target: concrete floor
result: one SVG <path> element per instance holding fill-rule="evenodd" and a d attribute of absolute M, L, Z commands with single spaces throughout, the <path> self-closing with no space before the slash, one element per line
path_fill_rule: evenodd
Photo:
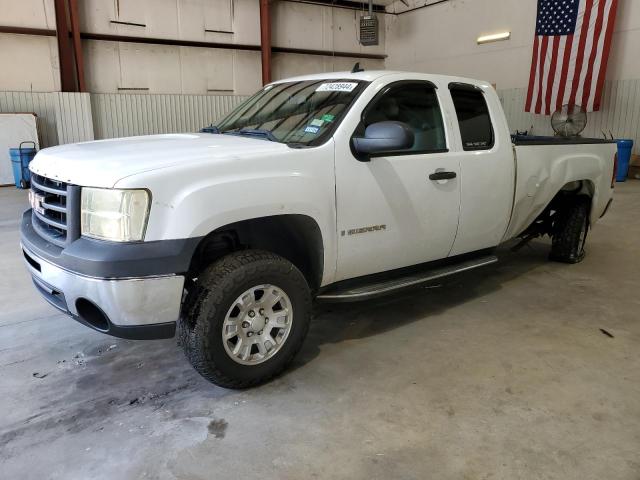
<path fill-rule="evenodd" d="M 586 261 L 574 267 L 546 262 L 548 242 L 538 241 L 515 255 L 503 250 L 500 264 L 447 281 L 441 288 L 423 290 L 370 303 L 319 307 L 306 346 L 290 371 L 266 386 L 242 392 L 224 390 L 207 383 L 192 370 L 173 340 L 141 342 L 118 340 L 92 331 L 59 314 L 38 297 L 23 267 L 18 244 L 18 217 L 26 202 L 25 192 L 0 188 L 0 413 L 0 477 L 25 479 L 250 478 L 273 479 L 625 479 L 640 479 L 640 182 L 631 181 L 617 186 L 615 204 L 590 237 Z"/>

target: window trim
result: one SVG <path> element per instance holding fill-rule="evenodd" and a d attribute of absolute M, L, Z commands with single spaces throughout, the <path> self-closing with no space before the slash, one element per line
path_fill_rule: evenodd
<path fill-rule="evenodd" d="M 356 153 L 353 147 L 353 140 L 356 136 L 357 131 L 363 124 L 364 117 L 380 98 L 388 92 L 392 88 L 403 85 L 410 84 L 420 84 L 433 89 L 436 94 L 437 105 L 440 110 L 445 143 L 446 147 L 441 149 L 432 149 L 416 151 L 412 150 L 404 150 L 382 153 L 374 153 L 367 156 L 371 158 L 380 157 L 391 157 L 411 155 L 419 155 L 441 153 L 446 153 L 450 151 L 448 144 L 446 132 L 446 125 L 444 111 L 437 93 L 438 88 L 436 84 L 428 80 L 417 80 L 401 80 L 390 83 L 384 86 L 369 102 L 363 109 L 361 114 L 360 119 L 349 140 L 350 148 L 353 156 L 357 159 L 362 156 Z"/>
<path fill-rule="evenodd" d="M 452 101 L 460 135 L 460 139 L 463 151 L 484 151 L 493 149 L 496 143 L 496 139 L 493 120 L 492 113 L 486 98 L 484 90 L 477 85 L 459 82 L 452 82 L 447 85 L 451 96 Z M 453 90 L 456 90 L 470 92 L 476 92 L 481 94 L 485 104 L 489 118 L 491 134 L 491 141 L 488 146 L 480 147 L 466 147 L 462 137 L 462 130 L 460 127 L 460 122 L 452 93 Z"/>

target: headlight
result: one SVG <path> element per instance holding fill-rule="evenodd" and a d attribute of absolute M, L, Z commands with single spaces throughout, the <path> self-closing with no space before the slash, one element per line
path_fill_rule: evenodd
<path fill-rule="evenodd" d="M 150 202 L 150 193 L 146 190 L 124 190 L 93 188 L 83 187 L 81 197 L 81 232 L 84 236 L 113 241 L 139 241 L 143 240 L 147 222 Z"/>

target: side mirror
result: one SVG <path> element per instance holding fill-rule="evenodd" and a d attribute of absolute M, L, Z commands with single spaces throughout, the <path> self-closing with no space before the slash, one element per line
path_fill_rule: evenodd
<path fill-rule="evenodd" d="M 358 155 L 367 159 L 372 156 L 408 149 L 412 147 L 414 143 L 414 135 L 412 130 L 404 123 L 396 121 L 383 121 L 369 125 L 366 129 L 364 137 L 353 137 L 352 142 L 353 148 Z"/>

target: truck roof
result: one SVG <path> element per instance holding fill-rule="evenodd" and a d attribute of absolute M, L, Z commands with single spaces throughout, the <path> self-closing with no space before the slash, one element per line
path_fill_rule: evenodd
<path fill-rule="evenodd" d="M 282 79 L 272 82 L 274 84 L 295 81 L 334 79 L 348 80 L 351 79 L 371 82 L 385 76 L 404 76 L 410 79 L 438 80 L 444 83 L 453 82 L 457 82 L 468 83 L 480 86 L 489 87 L 490 83 L 485 81 L 463 77 L 416 72 L 412 72 L 388 70 L 367 70 L 354 73 L 348 71 L 334 72 L 329 72 L 304 75 Z"/>

